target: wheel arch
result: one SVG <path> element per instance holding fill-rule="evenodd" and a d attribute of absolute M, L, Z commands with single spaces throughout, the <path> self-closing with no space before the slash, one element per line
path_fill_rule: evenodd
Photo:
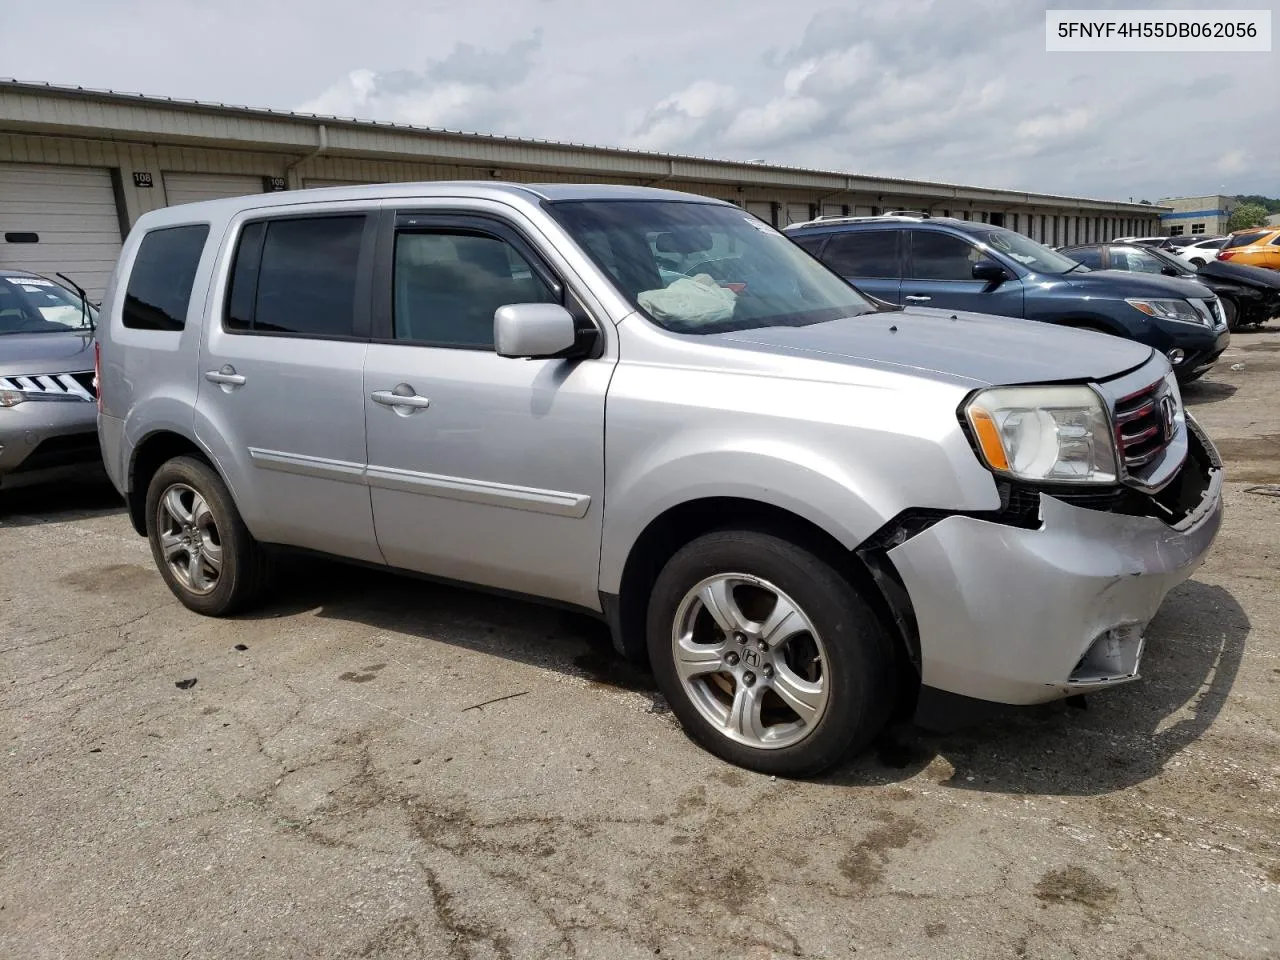
<path fill-rule="evenodd" d="M 733 495 L 700 497 L 671 506 L 650 520 L 628 551 L 616 592 L 601 592 L 601 601 L 617 651 L 634 662 L 643 663 L 647 660 L 646 621 L 649 594 L 662 567 L 678 550 L 699 537 L 718 530 L 743 529 L 774 535 L 807 549 L 828 563 L 868 602 L 894 640 L 903 686 L 903 705 L 912 704 L 919 684 L 919 644 L 910 597 L 884 551 L 853 549 L 810 518 L 779 505 L 762 500 Z"/>
<path fill-rule="evenodd" d="M 126 500 L 131 523 L 138 535 L 146 535 L 145 503 L 148 489 L 155 474 L 165 462 L 179 456 L 193 456 L 208 464 L 215 472 L 222 476 L 211 454 L 193 438 L 175 430 L 166 428 L 156 430 L 143 437 L 133 448 L 128 466 Z"/>

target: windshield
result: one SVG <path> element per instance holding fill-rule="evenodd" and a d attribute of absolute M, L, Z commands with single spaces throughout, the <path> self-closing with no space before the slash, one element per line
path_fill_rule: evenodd
<path fill-rule="evenodd" d="M 979 244 L 996 251 L 1033 272 L 1047 274 L 1063 274 L 1080 266 L 1077 262 L 1021 234 L 999 227 L 970 231 Z"/>
<path fill-rule="evenodd" d="M 644 200 L 638 201 L 560 201 L 548 205 L 552 213 L 633 304 L 664 328 L 680 333 L 711 333 L 769 326 L 809 324 L 872 312 L 877 309 L 841 279 L 776 230 L 742 209 L 718 204 Z"/>
<path fill-rule="evenodd" d="M 32 276 L 0 276 L 0 334 L 52 332 L 61 332 L 71 329 L 90 330 L 96 317 L 95 308 L 83 304 L 79 296 L 51 280 Z"/>

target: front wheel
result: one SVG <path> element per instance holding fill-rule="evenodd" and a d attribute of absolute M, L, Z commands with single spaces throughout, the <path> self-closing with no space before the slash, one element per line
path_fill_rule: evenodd
<path fill-rule="evenodd" d="M 265 579 L 266 566 L 262 550 L 245 526 L 224 482 L 208 464 L 194 457 L 181 456 L 164 463 L 151 480 L 146 497 L 146 528 L 155 562 L 171 591 L 188 609 L 210 616 L 225 616 L 241 610 L 258 597 Z"/>
<path fill-rule="evenodd" d="M 655 582 L 648 609 L 648 649 L 659 686 L 688 735 L 711 752 L 735 764 L 765 773 L 796 777 L 817 773 L 869 744 L 888 720 L 894 688 L 892 640 L 871 608 L 835 568 L 811 552 L 778 537 L 751 531 L 722 531 L 702 536 L 675 553 Z"/>
<path fill-rule="evenodd" d="M 1221 297 L 1220 301 L 1225 319 L 1229 330 L 1235 333 L 1239 328 L 1239 309 L 1238 305 L 1234 299 L 1229 297 Z"/>

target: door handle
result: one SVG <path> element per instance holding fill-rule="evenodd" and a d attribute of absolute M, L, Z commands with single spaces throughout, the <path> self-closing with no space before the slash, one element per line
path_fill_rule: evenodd
<path fill-rule="evenodd" d="M 381 390 L 371 393 L 370 398 L 376 403 L 390 407 L 399 415 L 406 416 L 429 407 L 429 398 L 418 395 L 412 386 L 406 383 L 400 383 L 392 390 Z"/>
<path fill-rule="evenodd" d="M 903 300 L 910 302 L 927 302 L 931 301 L 932 297 L 927 295 L 906 295 Z"/>
<path fill-rule="evenodd" d="M 224 392 L 229 392 L 236 387 L 243 385 L 246 381 L 246 377 L 235 372 L 235 368 L 229 364 L 225 364 L 218 370 L 207 371 L 204 375 L 207 381 L 220 385 Z"/>

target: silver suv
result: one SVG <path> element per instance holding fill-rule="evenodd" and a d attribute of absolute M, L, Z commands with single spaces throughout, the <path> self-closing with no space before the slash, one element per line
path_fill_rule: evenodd
<path fill-rule="evenodd" d="M 448 182 L 302 191 L 183 205 L 144 214 L 129 237 L 102 307 L 100 435 L 107 468 L 172 592 L 193 611 L 224 616 L 262 597 L 271 546 L 299 548 L 575 606 L 606 619 L 620 653 L 648 660 L 670 705 L 693 738 L 729 761 L 775 774 L 812 774 L 862 747 L 924 687 L 1008 703 L 1036 703 L 1135 679 L 1146 626 L 1167 593 L 1201 561 L 1220 527 L 1221 462 L 1183 407 L 1167 361 L 1148 347 L 1104 335 L 944 310 L 893 307 L 864 297 L 773 228 L 730 204 L 668 191 L 619 187 Z"/>

